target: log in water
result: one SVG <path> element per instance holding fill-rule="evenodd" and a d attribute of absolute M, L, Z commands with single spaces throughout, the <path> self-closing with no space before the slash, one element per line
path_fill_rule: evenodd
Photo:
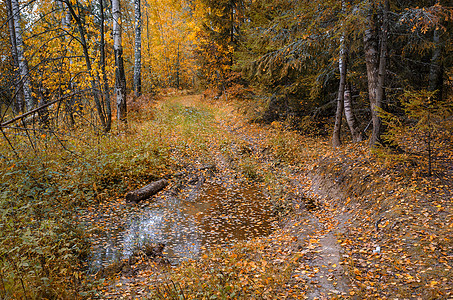
<path fill-rule="evenodd" d="M 149 184 L 144 187 L 141 188 L 133 191 L 128 192 L 125 197 L 128 202 L 133 202 L 137 203 L 140 201 L 150 197 L 158 192 L 164 188 L 168 185 L 168 181 L 166 179 L 163 179 L 156 181 Z"/>

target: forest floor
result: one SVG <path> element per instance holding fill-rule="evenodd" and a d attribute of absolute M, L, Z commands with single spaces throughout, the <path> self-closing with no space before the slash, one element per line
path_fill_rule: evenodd
<path fill-rule="evenodd" d="M 305 137 L 284 128 L 283 124 L 277 122 L 267 125 L 249 123 L 234 106 L 219 102 L 203 100 L 200 94 L 174 97 L 167 97 L 153 103 L 151 110 L 156 112 L 169 103 L 179 130 L 188 134 L 185 148 L 173 148 L 172 159 L 188 173 L 177 180 L 171 176 L 169 188 L 145 202 L 149 203 L 176 192 L 182 197 L 195 199 L 205 181 L 188 188 L 194 176 L 228 185 L 251 184 L 259 187 L 272 206 L 278 224 L 271 234 L 236 243 L 229 246 L 212 247 L 201 253 L 198 258 L 184 261 L 176 265 L 165 265 L 164 259 L 140 260 L 132 267 L 136 272 L 117 271 L 113 279 L 105 281 L 99 291 L 102 298 L 147 299 L 340 299 L 452 299 L 453 231 L 452 196 L 450 190 L 453 184 L 451 155 L 438 165 L 438 176 L 427 177 L 413 165 L 410 173 L 403 163 L 390 163 L 369 150 L 366 144 L 346 145 L 334 150 L 327 141 L 317 138 Z M 115 204 L 104 206 L 113 211 L 126 202 L 121 198 L 112 200 Z M 200 171 L 206 165 L 215 165 L 215 172 L 209 175 Z M 140 115 L 144 121 L 152 116 Z M 101 215 L 107 211 L 97 210 Z"/>

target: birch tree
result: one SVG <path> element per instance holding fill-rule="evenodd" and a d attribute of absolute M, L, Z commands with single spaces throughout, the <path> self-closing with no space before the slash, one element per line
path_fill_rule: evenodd
<path fill-rule="evenodd" d="M 362 136 L 360 131 L 357 126 L 357 122 L 353 112 L 351 90 L 347 82 L 348 57 L 349 55 L 348 46 L 349 46 L 346 40 L 347 34 L 346 26 L 342 22 L 343 31 L 340 38 L 340 42 L 339 65 L 338 63 L 340 77 L 337 101 L 337 107 L 335 119 L 335 124 L 333 134 L 332 143 L 334 147 L 338 147 L 341 143 L 341 136 L 340 136 L 343 112 L 346 118 L 347 123 L 350 129 L 353 141 L 358 142 L 362 140 Z M 346 1 L 342 0 L 341 3 L 343 16 L 346 14 Z"/>
<path fill-rule="evenodd" d="M 119 0 L 112 0 L 113 33 L 114 44 L 115 66 L 115 78 L 116 76 L 115 83 L 116 98 L 117 108 L 117 117 L 119 125 L 127 123 L 127 115 L 126 92 L 126 81 L 124 68 L 123 55 L 122 41 L 121 34 L 121 20 L 120 5 Z"/>
<path fill-rule="evenodd" d="M 134 0 L 135 12 L 135 45 L 134 76 L 134 86 L 135 96 L 137 97 L 141 95 L 141 22 L 142 24 L 141 15 L 141 0 Z"/>
<path fill-rule="evenodd" d="M 348 52 L 347 51 L 346 40 L 345 42 L 346 37 L 345 28 L 341 35 L 340 39 L 340 43 L 339 64 L 338 64 L 340 76 L 338 93 L 337 100 L 337 106 L 335 120 L 335 124 L 333 133 L 332 142 L 333 146 L 336 147 L 340 146 L 341 142 L 340 134 L 341 130 L 342 119 L 344 108 L 344 98 L 346 81 L 347 59 Z M 344 15 L 345 9 L 345 2 L 346 1 L 342 0 L 342 12 Z"/>
<path fill-rule="evenodd" d="M 14 29 L 16 46 L 17 56 L 20 78 L 22 84 L 22 88 L 24 96 L 24 100 L 27 111 L 33 109 L 35 105 L 35 101 L 32 95 L 29 73 L 28 61 L 25 57 L 25 47 L 23 39 L 21 26 L 20 21 L 20 12 L 18 0 L 11 0 L 12 14 L 13 21 L 14 25 Z"/>
<path fill-rule="evenodd" d="M 363 136 L 358 126 L 358 123 L 355 115 L 353 109 L 351 90 L 351 85 L 347 84 L 345 89 L 344 98 L 344 112 L 348 126 L 351 132 L 353 142 L 360 142 L 363 140 Z"/>
<path fill-rule="evenodd" d="M 11 0 L 6 0 L 8 21 L 9 33 L 11 48 L 11 54 L 13 62 L 14 69 L 14 78 L 15 92 L 13 106 L 13 112 L 18 113 L 22 111 L 24 106 L 22 90 L 20 82 L 19 62 L 17 52 L 16 36 L 15 32 L 15 28 L 12 9 Z"/>

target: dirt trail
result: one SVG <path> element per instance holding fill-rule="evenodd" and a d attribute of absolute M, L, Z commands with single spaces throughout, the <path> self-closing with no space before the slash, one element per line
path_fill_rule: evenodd
<path fill-rule="evenodd" d="M 269 138 L 269 132 L 262 127 L 246 123 L 236 112 L 230 111 L 227 119 L 218 119 L 217 125 L 221 130 L 225 130 L 233 134 L 237 140 L 229 146 L 239 155 L 247 154 L 254 157 L 259 163 L 259 168 L 271 169 L 278 176 L 287 178 L 286 189 L 295 191 L 287 196 L 292 204 L 293 212 L 284 220 L 281 234 L 291 236 L 293 243 L 286 246 L 288 251 L 295 253 L 300 253 L 299 266 L 293 272 L 293 285 L 298 285 L 302 290 L 306 290 L 306 299 L 325 299 L 340 298 L 349 295 L 349 282 L 341 264 L 342 258 L 342 249 L 337 240 L 337 235 L 341 232 L 349 217 L 346 211 L 331 206 L 332 197 L 342 197 L 338 194 L 332 194 L 331 198 L 327 193 L 332 191 L 324 191 L 321 183 L 317 181 L 315 176 L 306 170 L 302 170 L 298 167 L 280 162 L 273 157 L 271 150 L 262 146 L 268 144 L 264 141 Z M 226 158 L 222 153 L 218 152 L 214 156 L 219 167 L 228 177 L 233 178 L 231 162 L 236 158 Z M 190 97 L 182 100 L 185 105 L 191 106 Z M 307 198 L 313 206 L 307 204 Z"/>
<path fill-rule="evenodd" d="M 295 236 L 293 249 L 298 249 L 302 256 L 300 260 L 300 268 L 296 268 L 293 273 L 296 282 L 301 281 L 307 291 L 306 299 L 329 299 L 349 296 L 349 282 L 341 264 L 342 258 L 342 247 L 337 241 L 337 236 L 343 229 L 349 217 L 346 211 L 330 207 L 332 198 L 323 191 L 321 183 L 311 180 L 315 176 L 294 166 L 279 164 L 275 171 L 288 178 L 288 189 L 296 192 L 290 196 L 294 212 L 284 221 L 283 234 Z M 221 121 L 218 126 L 234 134 L 248 146 L 255 156 L 260 158 L 259 162 L 267 167 L 275 162 L 273 157 L 261 145 L 265 144 L 266 134 L 265 130 L 254 130 L 247 124 L 234 125 Z M 307 198 L 314 207 L 307 207 Z M 340 197 L 336 193 L 333 197 Z"/>
<path fill-rule="evenodd" d="M 316 143 L 322 153 L 326 153 L 321 162 L 311 169 L 305 167 L 319 157 L 319 153 L 313 153 L 309 138 L 297 136 L 281 129 L 283 125 L 277 122 L 268 126 L 249 124 L 237 113 L 230 111 L 219 117 L 216 124 L 220 130 L 229 132 L 233 138 L 222 145 L 230 150 L 223 160 L 225 168 L 234 171 L 231 178 L 242 172 L 240 163 L 249 162 L 259 181 L 265 182 L 277 205 L 281 204 L 293 207 L 283 223 L 282 229 L 274 233 L 267 241 L 277 254 L 274 265 L 296 257 L 296 266 L 292 266 L 291 281 L 280 289 L 287 293 L 283 298 L 331 299 L 336 298 L 373 298 L 381 295 L 403 298 L 448 298 L 451 294 L 451 228 L 448 217 L 451 210 L 451 193 L 449 189 L 452 169 L 445 157 L 445 165 L 438 164 L 439 171 L 444 170 L 441 178 L 419 178 L 415 172 L 410 179 L 395 166 L 383 168 L 362 144 L 344 148 L 338 153 L 332 154 L 321 140 Z M 291 294 L 292 287 L 297 287 L 298 294 Z M 307 163 L 298 161 L 302 157 L 307 157 Z"/>
<path fill-rule="evenodd" d="M 311 176 L 306 170 L 302 170 L 298 167 L 276 160 L 266 142 L 269 137 L 269 131 L 260 126 L 248 124 L 232 110 L 227 113 L 227 117 L 218 118 L 215 124 L 219 130 L 228 132 L 235 137 L 228 145 L 224 145 L 229 150 L 227 155 L 217 146 L 209 147 L 216 170 L 215 178 L 222 180 L 222 184 L 234 184 L 244 180 L 237 172 L 239 158 L 243 156 L 253 157 L 258 164 L 257 168 L 270 170 L 285 183 L 284 189 L 292 192 L 286 195 L 287 200 L 291 203 L 292 211 L 281 223 L 281 229 L 274 235 L 279 237 L 284 236 L 291 242 L 282 246 L 281 239 L 270 237 L 269 241 L 276 250 L 284 247 L 282 256 L 274 261 L 285 261 L 290 255 L 299 257 L 295 267 L 291 274 L 291 281 L 286 288 L 293 286 L 305 292 L 305 295 L 299 295 L 295 298 L 304 297 L 308 299 L 331 299 L 349 295 L 349 283 L 341 264 L 342 258 L 342 249 L 337 240 L 337 234 L 341 232 L 348 217 L 347 212 L 331 207 L 330 197 L 320 197 L 324 193 L 316 181 L 310 180 Z M 125 290 L 125 286 L 132 291 L 136 285 L 143 286 L 150 283 L 148 279 L 138 284 L 141 280 L 137 277 L 131 285 L 125 284 L 115 289 L 114 296 Z M 184 96 L 177 100 L 187 107 L 195 107 L 196 96 Z M 201 185 L 191 189 L 191 193 L 197 193 Z"/>

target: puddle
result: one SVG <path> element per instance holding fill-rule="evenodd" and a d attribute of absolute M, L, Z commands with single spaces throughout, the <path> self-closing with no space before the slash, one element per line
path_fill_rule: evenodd
<path fill-rule="evenodd" d="M 183 259 L 199 257 L 202 249 L 217 245 L 230 245 L 240 241 L 270 234 L 274 229 L 276 219 L 272 214 L 270 205 L 267 199 L 255 185 L 244 185 L 233 188 L 228 188 L 213 182 L 206 182 L 201 189 L 196 197 L 189 197 L 193 201 L 188 201 L 181 197 L 168 195 L 158 198 L 156 202 L 145 207 L 115 203 L 101 207 L 95 212 L 88 213 L 85 217 L 85 222 L 94 225 L 95 229 L 91 235 L 93 245 L 90 270 L 95 273 L 103 265 L 108 265 L 117 260 L 127 258 L 136 250 L 142 248 L 147 244 L 165 243 L 164 255 L 174 264 Z"/>

